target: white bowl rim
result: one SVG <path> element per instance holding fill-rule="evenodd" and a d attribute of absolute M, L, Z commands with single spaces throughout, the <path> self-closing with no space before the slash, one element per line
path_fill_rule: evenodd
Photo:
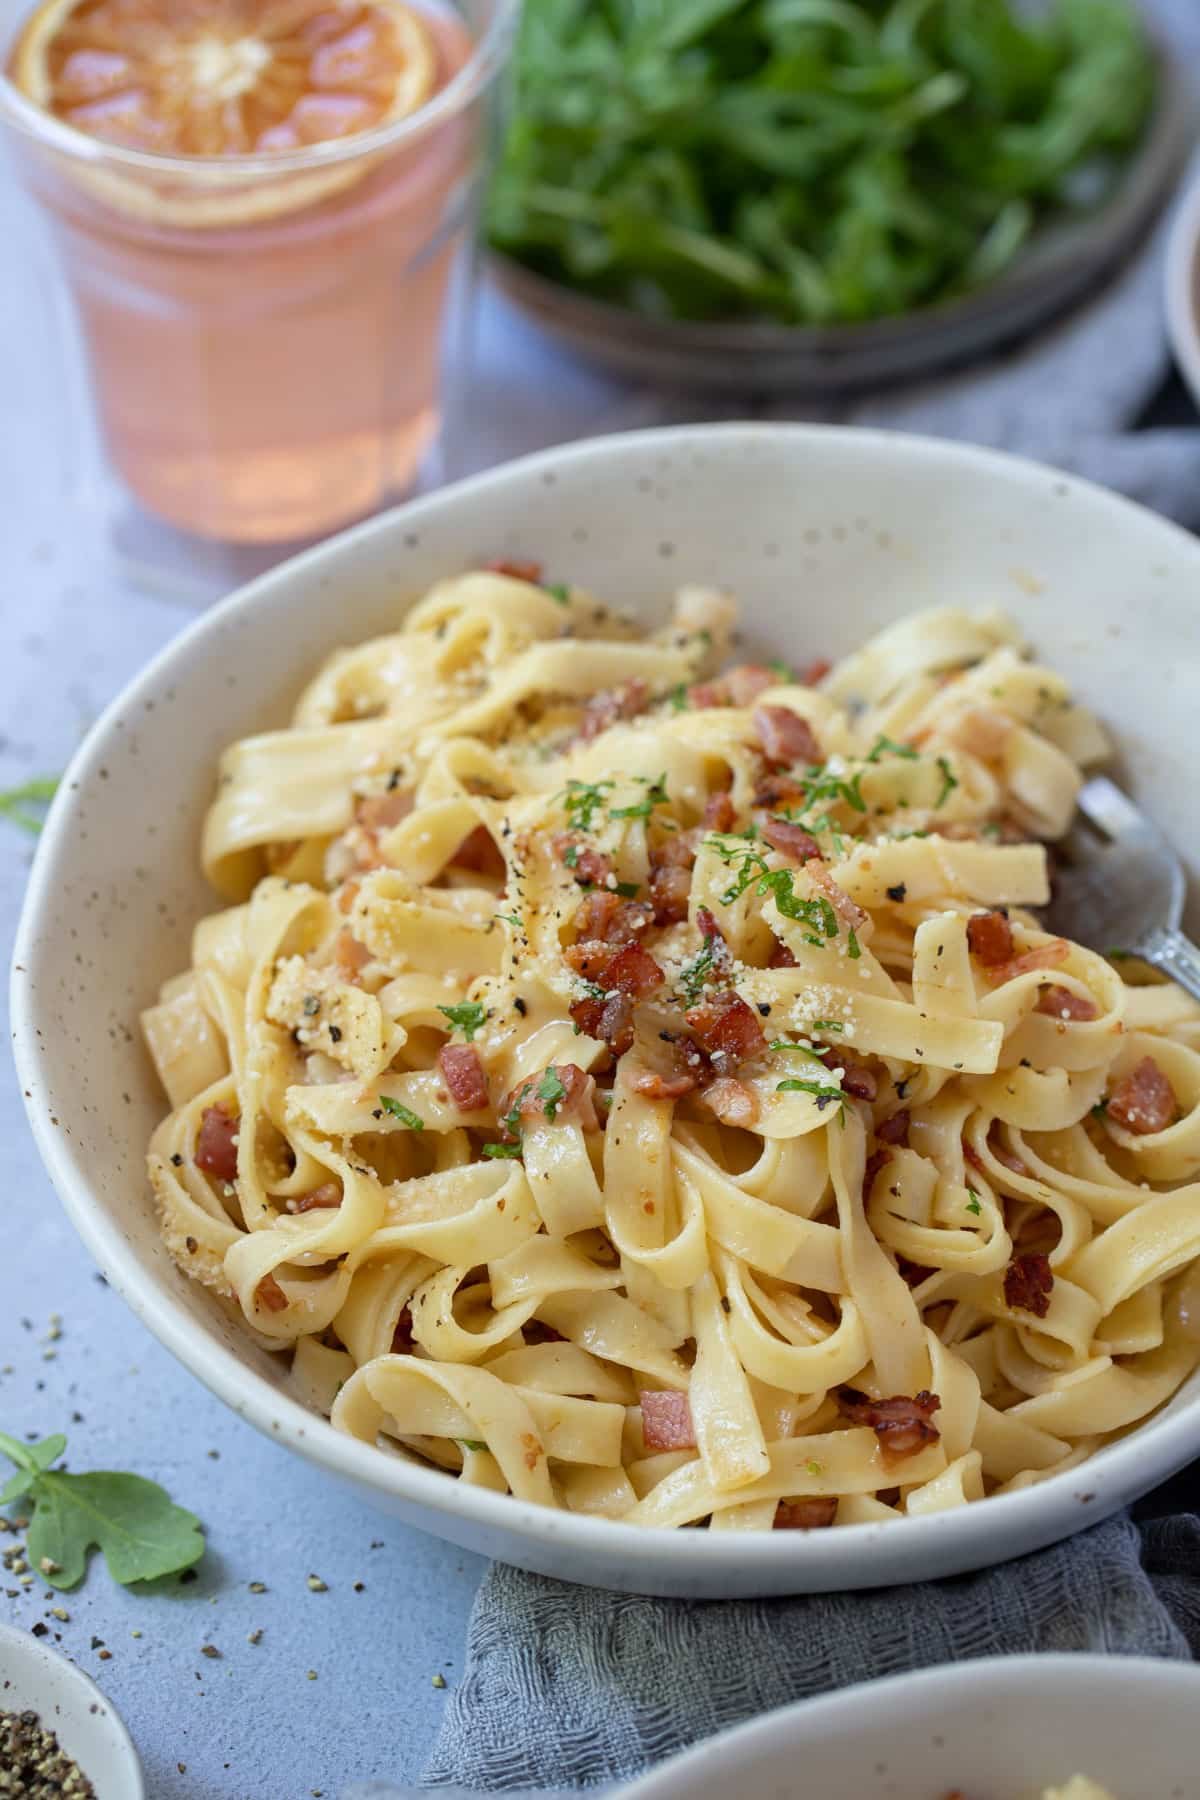
<path fill-rule="evenodd" d="M 1198 155 L 1177 202 L 1168 237 L 1164 279 L 1165 312 L 1169 338 L 1174 355 L 1193 397 L 1200 403 L 1200 269 L 1200 159 Z"/>
<path fill-rule="evenodd" d="M 688 1792 L 688 1778 L 714 1756 L 735 1766 L 746 1780 L 752 1778 L 754 1757 L 767 1751 L 779 1733 L 800 1735 L 813 1725 L 836 1728 L 844 1720 L 853 1727 L 866 1713 L 905 1716 L 927 1704 L 944 1712 L 949 1701 L 961 1702 L 978 1688 L 994 1699 L 999 1686 L 1007 1690 L 1033 1683 L 1052 1686 L 1077 1679 L 1120 1686 L 1123 1703 L 1128 1701 L 1128 1684 L 1137 1681 L 1178 1688 L 1180 1699 L 1193 1704 L 1200 1698 L 1200 1670 L 1193 1662 L 1163 1657 L 1068 1653 L 1034 1653 L 990 1656 L 907 1671 L 808 1697 L 703 1738 L 620 1789 L 620 1800 L 664 1800 Z"/>
<path fill-rule="evenodd" d="M 66 1655 L 18 1627 L 0 1621 L 0 1649 L 11 1666 L 27 1674 L 34 1692 L 46 1692 L 42 1685 L 48 1672 L 52 1680 L 62 1683 L 67 1697 L 61 1704 L 65 1716 L 91 1715 L 98 1719 L 97 1733 L 103 1735 L 112 1764 L 112 1773 L 121 1779 L 120 1800 L 144 1800 L 145 1792 L 142 1765 L 130 1733 L 111 1699 L 99 1688 L 92 1678 Z M 24 1700 L 23 1705 L 38 1710 L 43 1724 L 58 1734 L 62 1725 L 46 1714 L 47 1698 Z M 115 1780 L 101 1789 L 101 1800 L 117 1792 Z M 92 1769 L 84 1772 L 94 1779 Z"/>
<path fill-rule="evenodd" d="M 154 1336 L 206 1387 L 264 1434 L 338 1476 L 412 1507 L 448 1516 L 489 1536 L 568 1545 L 581 1556 L 580 1580 L 604 1585 L 586 1570 L 619 1561 L 683 1592 L 689 1575 L 734 1568 L 748 1582 L 786 1567 L 795 1592 L 899 1584 L 920 1559 L 944 1572 L 994 1565 L 1096 1524 L 1200 1455 L 1200 1398 L 1174 1417 L 1156 1416 L 1075 1468 L 1018 1491 L 950 1511 L 814 1532 L 716 1534 L 644 1527 L 548 1508 L 461 1482 L 350 1437 L 258 1374 L 175 1307 L 165 1290 L 146 1280 L 115 1221 L 94 1201 L 44 1103 L 45 1057 L 37 1031 L 38 928 L 85 784 L 95 779 L 117 721 L 169 685 L 191 680 L 192 651 L 298 572 L 338 561 L 347 547 L 371 542 L 512 480 L 595 458 L 619 458 L 634 444 L 652 454 L 776 443 L 814 450 L 833 440 L 873 451 L 974 467 L 997 483 L 1051 482 L 1120 516 L 1141 531 L 1172 539 L 1174 549 L 1195 559 L 1200 583 L 1200 544 L 1182 527 L 1103 487 L 1027 458 L 930 436 L 869 428 L 749 421 L 654 428 L 583 439 L 510 461 L 407 503 L 323 542 L 254 579 L 200 616 L 167 644 L 120 692 L 91 727 L 62 776 L 37 847 L 16 936 L 10 991 L 14 1060 L 37 1148 L 65 1210 L 105 1277 Z M 1003 1521 L 1010 1549 L 979 1555 L 979 1539 L 997 1539 Z M 821 1583 L 821 1571 L 834 1561 L 853 1569 L 853 1578 Z M 1068 1523 L 1069 1512 L 1086 1507 L 1086 1519 Z"/>

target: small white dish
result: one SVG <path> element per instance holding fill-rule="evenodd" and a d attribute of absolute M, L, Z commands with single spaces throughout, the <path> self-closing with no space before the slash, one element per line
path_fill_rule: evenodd
<path fill-rule="evenodd" d="M 94 1786 L 97 1800 L 144 1800 L 145 1790 L 141 1766 L 133 1741 L 110 1701 L 88 1676 L 62 1655 L 24 1631 L 0 1623 L 0 1712 L 36 1712 L 42 1724 L 56 1735 L 60 1748 L 75 1761 Z"/>
<path fill-rule="evenodd" d="M 198 620 L 145 669 L 96 724 L 68 770 L 39 844 L 13 959 L 12 1020 L 19 1078 L 39 1149 L 68 1212 L 112 1286 L 182 1363 L 257 1428 L 356 1486 L 390 1512 L 472 1550 L 546 1574 L 604 1587 L 696 1598 L 825 1591 L 926 1580 L 1021 1556 L 1102 1519 L 1200 1455 L 1200 1373 L 1156 1416 L 1079 1467 L 1024 1490 L 946 1513 L 822 1532 L 651 1531 L 504 1497 L 340 1434 L 293 1397 L 285 1361 L 263 1349 L 167 1256 L 144 1177 L 146 1142 L 166 1107 L 137 1033 L 137 1016 L 164 980 L 187 965 L 192 925 L 214 905 L 199 869 L 200 834 L 220 752 L 235 738 L 283 724 L 300 689 L 326 654 L 391 628 L 433 581 L 490 557 L 539 557 L 553 579 L 569 578 L 657 623 L 678 583 L 712 583 L 738 594 L 748 650 L 800 660 L 844 654 L 888 622 L 933 604 L 1004 608 L 1118 737 L 1121 780 L 1179 845 L 1200 901 L 1200 789 L 1195 780 L 1195 714 L 1200 685 L 1200 543 L 1126 500 L 1038 465 L 960 445 L 883 432 L 750 424 L 636 433 L 563 446 L 468 480 L 335 538 L 260 579 Z"/>
<path fill-rule="evenodd" d="M 970 1800 L 1039 1800 L 1044 1789 L 1084 1773 L 1120 1800 L 1190 1800 L 1195 1794 L 1195 1718 L 1200 1699 L 1200 1671 L 1190 1664 L 1147 1658 L 1047 1655 L 985 1658 L 892 1677 L 796 1704 L 702 1742 L 622 1790 L 621 1800 L 729 1800 L 787 1800 L 794 1795 L 820 1795 L 822 1800 L 939 1800 L 959 1790 Z"/>

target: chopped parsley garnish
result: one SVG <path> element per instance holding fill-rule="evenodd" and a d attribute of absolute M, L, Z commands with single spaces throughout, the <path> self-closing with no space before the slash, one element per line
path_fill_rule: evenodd
<path fill-rule="evenodd" d="M 884 754 L 890 754 L 908 760 L 918 760 L 919 752 L 909 745 L 898 742 L 881 733 L 865 759 L 870 764 L 877 764 Z"/>
<path fill-rule="evenodd" d="M 858 960 L 861 955 L 861 948 L 855 930 L 851 927 L 848 933 L 847 949 L 850 960 Z"/>
<path fill-rule="evenodd" d="M 617 881 L 615 885 L 607 890 L 616 893 L 620 898 L 631 899 L 636 898 L 640 890 L 640 884 L 632 882 Z"/>
<path fill-rule="evenodd" d="M 542 583 L 543 590 L 560 605 L 567 605 L 570 597 L 569 585 L 562 583 Z"/>
<path fill-rule="evenodd" d="M 816 947 L 824 947 L 824 942 L 838 935 L 837 915 L 829 900 L 822 896 L 804 900 L 794 893 L 793 870 L 770 870 L 762 854 L 743 840 L 710 836 L 704 843 L 719 855 L 727 867 L 736 868 L 736 878 L 720 896 L 722 904 L 731 905 L 752 886 L 759 897 L 772 896 L 784 918 L 806 925 L 804 941 Z"/>
<path fill-rule="evenodd" d="M 559 1104 L 566 1098 L 566 1088 L 552 1066 L 544 1071 L 535 1090 L 537 1096 L 542 1102 L 546 1118 L 551 1122 L 555 1120 Z"/>
<path fill-rule="evenodd" d="M 842 1022 L 834 1020 L 815 1020 L 811 1026 L 812 1032 L 840 1033 L 844 1032 L 845 1027 Z"/>
<path fill-rule="evenodd" d="M 838 1086 L 813 1080 L 789 1078 L 777 1083 L 775 1092 L 805 1092 L 815 1097 L 819 1111 L 823 1111 L 828 1105 L 835 1103 L 842 1104 L 845 1097 L 842 1089 Z"/>
<path fill-rule="evenodd" d="M 684 1005 L 689 1008 L 697 1005 L 702 990 L 714 972 L 715 940 L 711 934 L 706 936 L 699 951 L 681 967 L 679 977 L 679 989 Z"/>
<path fill-rule="evenodd" d="M 523 1152 L 523 1146 L 519 1143 L 490 1142 L 482 1146 L 481 1155 L 486 1159 L 519 1159 Z M 508 1125 L 508 1118 L 504 1122 Z"/>
<path fill-rule="evenodd" d="M 482 1004 L 477 1002 L 465 1002 L 460 1004 L 450 1005 L 439 1005 L 438 1010 L 442 1012 L 452 1026 L 462 1031 L 467 1043 L 472 1042 L 475 1035 L 483 1027 L 486 1017 L 486 1010 Z"/>
<path fill-rule="evenodd" d="M 645 777 L 635 778 L 647 785 L 647 792 L 642 800 L 625 807 L 609 808 L 609 818 L 613 820 L 638 819 L 649 818 L 655 806 L 668 803 L 669 798 L 666 788 L 666 773 L 652 781 Z"/>
<path fill-rule="evenodd" d="M 998 822 L 992 821 L 988 821 L 981 828 L 981 835 L 994 841 L 998 841 L 1001 835 L 1001 828 Z"/>
<path fill-rule="evenodd" d="M 43 823 L 42 810 L 49 805 L 59 787 L 59 777 L 32 778 L 16 787 L 0 792 L 0 815 L 33 835 L 40 833 Z M 30 812 L 29 807 L 39 809 Z"/>
<path fill-rule="evenodd" d="M 123 1585 L 157 1578 L 189 1568 L 203 1556 L 205 1545 L 196 1516 L 173 1504 L 161 1486 L 132 1473 L 108 1471 L 78 1474 L 52 1468 L 65 1451 L 67 1438 L 59 1434 L 29 1445 L 0 1432 L 0 1451 L 18 1470 L 0 1491 L 0 1507 L 20 1501 L 22 1513 L 32 1513 L 24 1544 L 26 1559 L 41 1579 L 59 1589 L 75 1588 L 85 1575 L 90 1552 L 95 1545 L 102 1550 L 111 1576 Z"/>
<path fill-rule="evenodd" d="M 793 669 L 787 663 L 780 659 L 771 659 L 766 666 L 774 673 L 779 676 L 780 680 L 785 683 L 791 683 L 794 679 Z"/>
<path fill-rule="evenodd" d="M 674 712 L 681 712 L 689 709 L 688 691 L 687 684 L 680 682 L 670 690 L 667 697 Z"/>
<path fill-rule="evenodd" d="M 380 1105 L 387 1113 L 393 1116 L 409 1129 L 419 1132 L 425 1128 L 425 1122 L 414 1112 L 401 1102 L 389 1096 L 379 1095 Z"/>
<path fill-rule="evenodd" d="M 572 843 L 563 854 L 562 861 L 567 868 L 575 870 L 578 864 L 580 848 L 578 844 Z"/>
<path fill-rule="evenodd" d="M 820 1477 L 823 1473 L 823 1466 L 815 1459 L 808 1459 L 805 1465 L 806 1470 L 812 1477 Z"/>
<path fill-rule="evenodd" d="M 458 1440 L 461 1448 L 465 1451 L 481 1452 L 486 1451 L 487 1445 L 485 1441 L 467 1439 Z"/>
<path fill-rule="evenodd" d="M 1091 1108 L 1091 1116 L 1099 1120 L 1106 1120 L 1108 1111 L 1108 1096 L 1102 1096 L 1100 1100 Z"/>
<path fill-rule="evenodd" d="M 513 913 L 495 913 L 494 919 L 506 922 L 518 929 L 521 927 L 521 920 L 520 915 Z"/>
<path fill-rule="evenodd" d="M 982 1210 L 980 1201 L 978 1195 L 972 1188 L 968 1187 L 968 1193 L 970 1197 L 967 1206 L 967 1210 L 977 1216 L 981 1215 Z"/>
<path fill-rule="evenodd" d="M 948 759 L 943 755 L 939 755 L 937 759 L 937 765 L 942 776 L 942 786 L 935 804 L 935 809 L 940 809 L 952 793 L 960 784 L 952 769 Z"/>
<path fill-rule="evenodd" d="M 862 776 L 861 770 L 848 779 L 831 773 L 826 765 L 811 768 L 801 782 L 805 797 L 801 813 L 801 817 L 819 803 L 842 802 L 857 813 L 865 814 L 868 809 L 860 787 Z"/>
<path fill-rule="evenodd" d="M 567 784 L 564 800 L 564 808 L 571 823 L 575 828 L 586 831 L 592 830 L 596 813 L 605 805 L 604 795 L 616 785 L 614 781 L 606 780 L 593 784 L 571 779 Z"/>

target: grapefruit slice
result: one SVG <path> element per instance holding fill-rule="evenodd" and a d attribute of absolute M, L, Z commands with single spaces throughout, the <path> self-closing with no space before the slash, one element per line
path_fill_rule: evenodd
<path fill-rule="evenodd" d="M 438 84 L 438 50 L 428 24 L 402 0 L 296 0 L 43 0 L 17 39 L 9 70 L 15 85 L 35 104 L 83 133 L 124 148 L 178 157 L 213 159 L 287 151 L 354 136 L 410 115 L 427 102 Z"/>

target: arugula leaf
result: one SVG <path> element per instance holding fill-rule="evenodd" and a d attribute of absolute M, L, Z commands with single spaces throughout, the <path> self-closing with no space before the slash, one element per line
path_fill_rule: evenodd
<path fill-rule="evenodd" d="M 543 1103 L 546 1118 L 551 1122 L 555 1120 L 559 1104 L 566 1096 L 566 1088 L 553 1067 L 549 1067 L 543 1072 L 535 1091 L 537 1096 Z"/>
<path fill-rule="evenodd" d="M 425 1127 L 424 1120 L 401 1102 L 393 1097 L 380 1095 L 380 1106 L 388 1113 L 396 1118 L 409 1129 L 421 1132 Z"/>
<path fill-rule="evenodd" d="M 59 777 L 31 778 L 17 787 L 0 792 L 0 815 L 33 835 L 40 833 L 43 822 L 41 810 L 48 806 L 59 786 Z M 29 811 L 30 806 L 39 810 Z"/>
<path fill-rule="evenodd" d="M 84 1578 L 91 1548 L 100 1547 L 112 1577 L 122 1585 L 152 1579 L 190 1567 L 203 1556 L 205 1545 L 196 1516 L 174 1504 L 159 1485 L 131 1473 L 103 1471 L 79 1474 L 51 1468 L 66 1448 L 66 1438 L 58 1434 L 30 1447 L 0 1432 L 0 1451 L 19 1471 L 0 1492 L 0 1505 L 22 1498 L 32 1503 L 33 1513 L 26 1535 L 26 1553 L 30 1563 L 51 1586 L 72 1589 Z"/>
<path fill-rule="evenodd" d="M 439 1005 L 438 1010 L 442 1012 L 454 1028 L 461 1029 L 467 1042 L 472 1042 L 476 1033 L 482 1029 L 486 1019 L 486 1008 L 480 1003 L 474 1001 L 451 1005 Z"/>

